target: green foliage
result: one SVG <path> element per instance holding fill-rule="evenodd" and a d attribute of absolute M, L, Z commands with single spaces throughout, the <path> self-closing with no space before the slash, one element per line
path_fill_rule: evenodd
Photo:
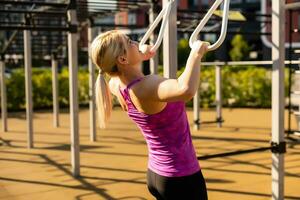
<path fill-rule="evenodd" d="M 228 107 L 261 107 L 259 108 L 271 107 L 271 72 L 269 69 L 254 67 L 256 66 L 240 67 L 237 70 L 237 67 L 227 66 L 222 67 L 222 90 L 223 106 Z M 200 103 L 202 107 L 211 107 L 215 106 L 215 67 L 202 67 L 201 71 L 200 80 Z M 287 92 L 288 86 L 288 75 L 285 78 L 285 89 Z M 186 105 L 192 106 L 192 101 Z M 182 74 L 179 71 L 178 75 Z M 286 76 L 288 73 L 286 70 Z"/>
<path fill-rule="evenodd" d="M 9 110 L 12 109 L 14 110 L 19 109 L 24 109 L 25 107 L 25 83 L 24 70 L 22 69 L 17 69 L 19 70 L 14 70 L 9 79 L 6 79 L 7 100 L 7 106 Z"/>
<path fill-rule="evenodd" d="M 222 82 L 223 104 L 226 107 L 271 107 L 271 73 L 270 69 L 260 68 L 254 66 L 240 67 L 224 66 L 222 69 Z M 46 108 L 52 108 L 52 77 L 50 69 L 36 69 L 32 69 L 33 103 L 35 109 Z M 10 78 L 6 79 L 7 91 L 7 104 L 9 110 L 16 110 L 25 109 L 25 86 L 24 69 L 13 70 Z M 213 107 L 215 104 L 215 67 L 202 67 L 200 77 L 201 81 L 200 86 L 201 107 Z M 59 82 L 59 103 L 61 107 L 67 107 L 69 104 L 69 77 L 68 68 L 63 68 L 59 74 L 58 78 Z M 89 82 L 87 69 L 80 69 L 78 75 L 78 93 L 80 105 L 87 105 L 89 100 L 88 87 Z M 288 71 L 286 70 L 285 84 L 287 97 L 288 81 Z M 178 77 L 183 72 L 183 68 L 177 73 Z M 186 104 L 192 106 L 192 100 Z M 162 73 L 161 68 L 159 73 Z"/>
<path fill-rule="evenodd" d="M 247 58 L 251 49 L 248 44 L 247 42 L 242 35 L 238 34 L 236 35 L 235 35 L 231 42 L 232 48 L 229 53 L 231 60 L 235 61 L 239 61 L 243 60 Z"/>
<path fill-rule="evenodd" d="M 33 69 L 32 80 L 32 92 L 34 105 L 35 103 L 38 108 L 40 104 L 41 105 L 44 107 L 50 107 L 52 104 L 52 81 L 51 72 L 50 70 L 38 69 Z"/>
<path fill-rule="evenodd" d="M 52 75 L 50 69 L 40 69 L 32 68 L 32 93 L 33 103 L 34 109 L 47 108 L 52 107 Z M 16 110 L 25 109 L 25 84 L 24 69 L 18 69 L 13 71 L 10 78 L 6 79 L 7 91 L 7 105 L 9 110 Z M 63 68 L 58 76 L 59 92 L 59 103 L 61 107 L 65 107 L 69 105 L 69 77 L 68 68 Z M 80 69 L 78 75 L 78 92 L 79 102 L 82 106 L 88 104 L 89 99 L 88 88 L 89 81 L 88 76 L 88 71 L 85 69 Z"/>
<path fill-rule="evenodd" d="M 190 50 L 189 45 L 189 41 L 186 39 L 180 39 L 178 43 L 178 66 L 180 67 L 185 65 L 187 60 L 189 56 Z"/>
<path fill-rule="evenodd" d="M 225 86 L 223 90 L 223 94 L 225 102 L 225 105 L 231 106 L 242 107 L 271 107 L 271 72 L 263 68 L 257 68 L 253 66 L 248 67 L 244 67 L 241 71 L 232 71 L 230 67 L 226 67 L 222 72 L 223 82 Z"/>

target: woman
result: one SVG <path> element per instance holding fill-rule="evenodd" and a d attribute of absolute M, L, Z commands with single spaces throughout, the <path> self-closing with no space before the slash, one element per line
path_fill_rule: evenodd
<path fill-rule="evenodd" d="M 141 130 L 147 143 L 149 155 L 147 178 L 148 189 L 153 196 L 160 200 L 207 200 L 207 194 L 205 182 L 193 146 L 188 122 L 185 109 L 185 101 L 191 100 L 199 86 L 200 66 L 201 59 L 206 52 L 208 44 L 200 41 L 195 42 L 190 53 L 185 69 L 181 76 L 177 79 L 169 79 L 156 75 L 152 75 L 144 76 L 141 70 L 141 66 L 142 62 L 149 59 L 154 56 L 154 52 L 150 52 L 149 45 L 145 53 L 140 52 L 138 48 L 138 43 L 131 40 L 125 35 L 117 31 L 110 31 L 97 36 L 91 46 L 91 57 L 93 61 L 98 67 L 100 72 L 96 82 L 96 95 L 98 112 L 99 112 L 100 125 L 104 128 L 111 113 L 111 101 L 110 92 L 114 94 L 118 99 L 122 107 Z M 103 77 L 104 72 L 111 77 L 108 87 Z"/>

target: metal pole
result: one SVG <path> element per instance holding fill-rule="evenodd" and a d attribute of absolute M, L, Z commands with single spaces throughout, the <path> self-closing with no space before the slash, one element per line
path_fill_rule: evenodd
<path fill-rule="evenodd" d="M 89 55 L 88 63 L 89 69 L 89 92 L 90 100 L 89 98 L 90 117 L 90 140 L 92 141 L 96 141 L 96 114 L 95 95 L 95 67 Z M 94 29 L 92 26 L 92 21 L 89 21 L 88 34 L 88 48 L 90 52 L 90 46 L 94 37 Z"/>
<path fill-rule="evenodd" d="M 26 102 L 26 116 L 27 124 L 28 144 L 28 148 L 33 148 L 33 111 L 32 92 L 32 61 L 31 42 L 31 32 L 27 30 L 24 30 L 24 54 L 25 74 L 25 82 Z M 30 19 L 26 18 L 26 24 L 29 24 L 29 20 Z"/>
<path fill-rule="evenodd" d="M 51 64 L 52 66 L 52 86 L 53 104 L 53 126 L 55 127 L 59 127 L 59 111 L 58 90 L 58 66 L 57 55 L 54 53 L 52 56 Z"/>
<path fill-rule="evenodd" d="M 194 130 L 199 130 L 200 128 L 200 104 L 199 89 L 198 89 L 195 94 L 193 98 L 193 109 L 194 125 Z"/>
<path fill-rule="evenodd" d="M 6 92 L 5 75 L 5 66 L 4 55 L 0 55 L 1 57 L 0 62 L 1 78 L 0 76 L 1 92 L 1 109 L 2 127 L 2 131 L 5 132 L 7 131 L 7 99 Z"/>
<path fill-rule="evenodd" d="M 278 147 L 284 144 L 284 104 L 285 106 L 284 97 L 284 72 L 285 50 L 285 12 L 284 8 L 285 4 L 284 1 L 272 1 L 272 58 L 273 62 L 272 77 L 272 143 L 278 146 Z M 272 151 L 272 200 L 284 200 L 284 153 L 279 151 L 280 152 L 276 152 Z"/>
<path fill-rule="evenodd" d="M 290 62 L 289 67 L 289 73 L 288 90 L 288 97 L 289 95 L 288 104 L 288 130 L 287 132 L 288 138 L 291 132 L 291 118 L 292 112 L 291 99 L 292 81 L 292 65 Z M 292 11 L 294 10 L 288 10 L 289 18 L 289 52 L 288 51 L 289 61 L 293 60 L 292 59 L 292 25 Z"/>
<path fill-rule="evenodd" d="M 164 32 L 163 47 L 163 59 L 164 73 L 164 77 L 169 78 L 176 78 L 177 64 L 177 1 L 174 1 L 170 12 L 170 18 L 167 24 L 165 34 Z M 163 5 L 165 6 L 168 4 L 169 0 L 163 0 Z"/>
<path fill-rule="evenodd" d="M 154 57 L 150 59 L 150 73 L 153 74 L 157 74 L 158 72 L 158 58 L 159 54 L 158 49 L 155 56 Z M 155 5 L 153 1 L 151 4 L 151 7 L 149 13 L 149 22 L 151 25 L 154 21 L 156 16 L 154 7 Z M 157 37 L 154 32 L 153 33 L 150 37 L 150 41 L 151 45 L 154 45 L 155 42 L 153 41 L 156 41 Z"/>
<path fill-rule="evenodd" d="M 72 170 L 73 176 L 78 177 L 80 174 L 80 159 L 79 155 L 80 151 L 79 140 L 79 131 L 78 127 L 79 121 L 78 111 L 79 113 L 78 98 L 78 59 L 78 47 L 77 43 L 78 39 L 77 27 L 76 6 L 76 0 L 71 0 L 69 7 L 68 13 L 68 17 L 69 23 L 71 27 L 71 31 L 68 34 L 68 50 L 69 72 L 69 83 L 70 113 L 70 118 L 71 146 L 71 150 Z"/>
<path fill-rule="evenodd" d="M 218 127 L 222 127 L 222 79 L 221 70 L 221 66 L 216 66 L 216 78 L 215 82 L 216 86 L 216 117 L 217 125 Z"/>
<path fill-rule="evenodd" d="M 290 10 L 288 9 L 292 10 L 295 10 L 300 8 L 300 2 L 296 2 L 294 3 L 290 3 L 285 5 L 285 9 Z"/>

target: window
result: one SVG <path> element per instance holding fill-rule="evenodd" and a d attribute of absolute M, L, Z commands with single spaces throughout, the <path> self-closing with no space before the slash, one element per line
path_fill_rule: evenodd
<path fill-rule="evenodd" d="M 202 5 L 207 6 L 209 5 L 209 0 L 202 0 L 201 3 L 202 1 Z"/>
<path fill-rule="evenodd" d="M 188 0 L 188 3 L 189 7 L 196 6 L 199 4 L 199 0 Z M 204 0 L 204 1 L 208 1 L 209 0 Z M 203 2 L 203 1 L 202 1 L 202 2 Z"/>
<path fill-rule="evenodd" d="M 259 0 L 246 0 L 247 3 L 259 3 L 261 1 Z"/>
<path fill-rule="evenodd" d="M 133 25 L 136 24 L 136 23 L 137 19 L 136 21 L 137 15 L 136 14 L 130 13 L 128 15 L 128 23 L 129 25 Z"/>
<path fill-rule="evenodd" d="M 238 4 L 242 3 L 242 0 L 231 0 L 231 2 L 229 3 L 234 4 Z"/>

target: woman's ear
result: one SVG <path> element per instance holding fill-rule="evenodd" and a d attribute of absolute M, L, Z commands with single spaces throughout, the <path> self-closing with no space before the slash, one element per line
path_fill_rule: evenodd
<path fill-rule="evenodd" d="M 129 64 L 128 59 L 127 60 L 126 56 L 122 55 L 123 56 L 118 56 L 117 60 L 119 63 L 124 65 Z"/>

